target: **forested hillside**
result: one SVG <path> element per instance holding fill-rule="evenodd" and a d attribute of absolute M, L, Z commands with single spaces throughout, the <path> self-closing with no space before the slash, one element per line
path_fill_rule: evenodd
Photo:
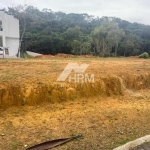
<path fill-rule="evenodd" d="M 41 11 L 36 8 L 32 6 L 17 6 L 15 7 L 9 7 L 8 10 L 4 9 L 7 13 L 16 16 L 20 21 L 20 36 L 23 32 L 23 39 L 26 38 L 26 49 L 34 52 L 38 52 L 44 54 L 53 54 L 62 53 L 80 55 L 90 54 L 97 55 L 105 57 L 110 56 L 135 56 L 140 54 L 144 52 L 144 51 L 150 53 L 150 26 L 136 23 L 131 23 L 127 21 L 112 17 L 104 17 L 100 18 L 86 14 L 76 14 L 74 13 L 68 14 L 61 12 L 54 12 L 49 9 L 44 9 Z"/>

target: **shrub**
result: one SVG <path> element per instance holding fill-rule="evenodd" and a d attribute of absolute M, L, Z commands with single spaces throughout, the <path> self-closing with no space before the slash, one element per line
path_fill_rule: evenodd
<path fill-rule="evenodd" d="M 139 55 L 139 58 L 149 58 L 149 54 L 146 52 L 142 53 L 144 54 Z"/>

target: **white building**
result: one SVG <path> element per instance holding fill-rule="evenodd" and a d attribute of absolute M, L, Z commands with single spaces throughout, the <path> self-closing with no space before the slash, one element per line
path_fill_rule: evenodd
<path fill-rule="evenodd" d="M 9 56 L 16 56 L 17 52 L 18 54 L 19 42 L 19 21 L 16 17 L 15 19 L 14 16 L 10 15 L 7 14 L 2 11 L 0 11 L 0 47 L 7 47 L 9 52 Z"/>

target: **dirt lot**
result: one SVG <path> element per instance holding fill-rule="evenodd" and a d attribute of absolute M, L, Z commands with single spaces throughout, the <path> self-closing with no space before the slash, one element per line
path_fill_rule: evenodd
<path fill-rule="evenodd" d="M 0 142 L 0 150 L 23 150 L 30 146 L 49 140 L 67 137 L 81 133 L 83 138 L 73 141 L 55 149 L 62 150 L 110 150 L 131 140 L 150 134 L 150 60 L 146 60 L 134 58 L 107 59 L 93 58 L 57 58 L 53 59 L 42 59 L 20 60 L 0 60 Z M 69 82 L 68 79 L 64 82 L 57 82 L 56 80 L 68 63 L 89 64 L 88 69 L 84 72 L 87 74 L 94 74 L 95 83 L 81 83 Z M 70 73 L 73 77 L 74 72 Z"/>

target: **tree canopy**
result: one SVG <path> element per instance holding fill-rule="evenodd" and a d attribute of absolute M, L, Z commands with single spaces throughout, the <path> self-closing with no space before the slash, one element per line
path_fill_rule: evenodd
<path fill-rule="evenodd" d="M 9 7 L 7 11 L 3 9 L 6 13 L 13 15 L 20 20 L 20 35 L 24 35 L 22 38 L 27 40 L 27 44 L 26 46 L 27 50 L 44 54 L 53 54 L 62 53 L 78 55 L 92 54 L 104 57 L 111 56 L 135 56 L 140 54 L 147 51 L 150 55 L 150 26 L 136 23 L 131 23 L 125 20 L 113 17 L 103 17 L 101 18 L 92 16 L 85 13 L 81 14 L 74 14 L 76 13 L 67 14 L 63 12 L 54 12 L 50 9 L 46 9 L 46 8 L 41 11 L 33 6 L 27 5 L 23 6 L 19 5 L 14 7 Z"/>

